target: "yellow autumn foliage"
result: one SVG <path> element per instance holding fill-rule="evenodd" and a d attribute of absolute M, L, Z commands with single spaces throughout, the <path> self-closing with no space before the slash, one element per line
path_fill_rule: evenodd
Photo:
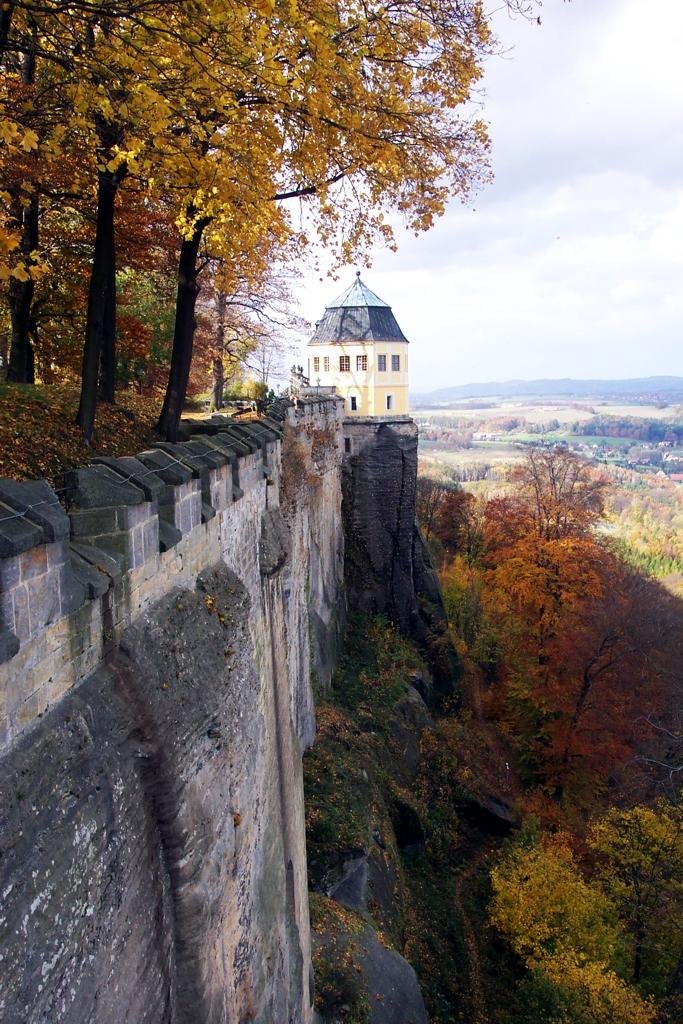
<path fill-rule="evenodd" d="M 325 0 L 265 0 L 251 4 L 206 0 L 191 4 L 150 0 L 141 7 L 124 2 L 101 16 L 107 30 L 92 25 L 83 10 L 47 1 L 39 10 L 29 4 L 13 4 L 10 42 L 21 54 L 24 39 L 34 33 L 40 54 L 35 71 L 37 85 L 49 81 L 50 105 L 42 104 L 40 88 L 20 86 L 17 64 L 0 76 L 0 99 L 7 107 L 22 88 L 21 126 L 7 119 L 0 135 L 5 143 L 58 161 L 61 147 L 75 147 L 84 155 L 82 180 L 74 185 L 86 197 L 97 170 L 126 168 L 175 207 L 179 232 L 187 239 L 200 219 L 212 220 L 211 251 L 227 258 L 269 240 L 275 252 L 302 233 L 281 203 L 286 197 L 300 197 L 309 207 L 306 232 L 315 231 L 346 260 L 379 237 L 392 244 L 386 213 L 392 207 L 414 231 L 425 230 L 443 211 L 449 195 L 462 194 L 487 177 L 485 125 L 458 113 L 481 74 L 482 58 L 492 45 L 487 21 L 478 2 L 391 5 Z"/>
<path fill-rule="evenodd" d="M 493 897 L 491 908 L 491 922 L 506 936 L 515 952 L 530 966 L 536 966 L 547 957 L 568 951 L 587 960 L 609 961 L 614 953 L 618 939 L 613 909 L 608 899 L 599 891 L 585 883 L 576 868 L 567 837 L 560 835 L 526 849 L 518 846 L 491 874 Z"/>
<path fill-rule="evenodd" d="M 655 1015 L 654 1003 L 643 998 L 612 969 L 620 938 L 614 907 L 606 895 L 583 879 L 576 865 L 566 836 L 559 835 L 531 845 L 515 847 L 491 873 L 493 895 L 489 918 L 528 968 L 539 971 L 552 983 L 569 994 L 583 1024 L 650 1024 Z"/>
<path fill-rule="evenodd" d="M 624 981 L 602 961 L 582 960 L 574 952 L 565 952 L 560 954 L 543 958 L 538 966 L 553 983 L 571 993 L 575 1004 L 580 1010 L 582 1022 L 586 1024 L 651 1024 L 657 1011 L 652 1001 L 641 997 L 634 988 Z"/>
<path fill-rule="evenodd" d="M 597 879 L 614 904 L 632 940 L 633 974 L 637 982 L 645 975 L 652 981 L 661 976 L 664 981 L 683 953 L 683 807 L 661 800 L 652 807 L 638 806 L 624 810 L 612 806 L 603 817 L 592 823 L 588 833 L 588 844 L 598 858 Z"/>

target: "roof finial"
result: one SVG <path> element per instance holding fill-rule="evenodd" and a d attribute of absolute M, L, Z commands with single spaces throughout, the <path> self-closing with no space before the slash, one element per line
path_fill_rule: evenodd
<path fill-rule="evenodd" d="M 360 272 L 358 269 L 356 272 L 356 276 L 359 280 L 360 276 Z"/>

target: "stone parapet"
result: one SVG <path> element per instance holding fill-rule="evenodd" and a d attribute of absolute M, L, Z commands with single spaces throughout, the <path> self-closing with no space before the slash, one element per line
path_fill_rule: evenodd
<path fill-rule="evenodd" d="M 239 423 L 226 417 L 183 422 L 184 441 L 174 444 L 161 443 L 135 457 L 95 459 L 92 465 L 66 473 L 62 503 L 47 482 L 0 480 L 0 750 L 5 749 L 29 726 L 112 652 L 125 628 L 174 586 L 191 587 L 200 571 L 221 559 L 255 588 L 259 573 L 262 514 L 280 507 L 283 431 L 308 430 L 314 422 L 339 428 L 344 403 L 319 397 L 283 410 L 283 421 L 267 418 Z"/>
<path fill-rule="evenodd" d="M 410 416 L 399 415 L 397 416 L 381 416 L 363 417 L 357 416 L 345 418 L 343 424 L 344 450 L 343 454 L 345 460 L 355 455 L 371 440 L 376 440 L 379 434 L 389 430 L 394 435 L 416 443 L 418 430 L 415 423 Z"/>

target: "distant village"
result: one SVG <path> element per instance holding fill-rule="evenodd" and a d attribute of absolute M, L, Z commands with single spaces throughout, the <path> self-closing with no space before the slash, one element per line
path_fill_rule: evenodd
<path fill-rule="evenodd" d="M 646 468 L 650 472 L 658 470 L 660 474 L 678 483 L 683 483 L 683 447 L 678 445 L 676 437 L 656 442 L 634 441 L 631 446 L 623 443 L 625 439 L 618 439 L 622 443 L 612 445 L 607 442 L 595 444 L 580 438 L 556 440 L 540 434 L 538 440 L 516 440 L 514 435 L 506 432 L 494 432 L 476 431 L 472 433 L 472 442 L 508 443 L 518 447 L 525 447 L 530 444 L 560 444 L 592 461 L 605 462 L 631 469 Z"/>
<path fill-rule="evenodd" d="M 683 486 L 683 419 L 680 406 L 670 407 L 670 414 L 663 419 L 638 414 L 641 407 L 635 404 L 617 414 L 590 408 L 590 419 L 568 419 L 566 407 L 557 413 L 566 415 L 563 421 L 553 415 L 541 422 L 533 405 L 524 408 L 506 409 L 493 401 L 458 405 L 454 408 L 426 409 L 415 414 L 421 433 L 421 440 L 424 447 L 445 451 L 469 453 L 459 470 L 453 465 L 453 472 L 465 479 L 496 479 L 504 474 L 505 456 L 522 451 L 530 445 L 561 445 L 594 463 L 608 465 L 667 479 Z M 586 408 L 578 403 L 572 408 Z"/>

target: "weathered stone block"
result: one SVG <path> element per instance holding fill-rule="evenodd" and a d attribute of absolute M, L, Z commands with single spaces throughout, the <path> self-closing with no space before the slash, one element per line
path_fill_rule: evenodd
<path fill-rule="evenodd" d="M 117 581 L 121 576 L 121 568 L 118 561 L 105 551 L 94 546 L 78 542 L 72 542 L 70 549 L 86 562 L 98 571 L 109 577 L 111 581 Z"/>
<path fill-rule="evenodd" d="M 14 603 L 12 590 L 0 592 L 0 622 L 10 630 L 14 630 Z"/>
<path fill-rule="evenodd" d="M 119 522 L 122 527 L 126 529 L 131 529 L 148 521 L 155 513 L 154 509 L 155 507 L 150 501 L 137 506 L 129 506 L 119 512 Z M 162 494 L 165 489 L 162 483 L 156 492 L 158 496 Z"/>
<path fill-rule="evenodd" d="M 211 438 L 215 442 L 223 445 L 226 449 L 234 452 L 239 458 L 247 455 L 257 447 L 253 443 L 249 444 L 242 438 L 226 430 L 221 430 Z"/>
<path fill-rule="evenodd" d="M 106 457 L 99 457 L 94 460 L 94 464 L 104 465 L 121 478 L 128 481 L 141 490 L 149 502 L 157 500 L 163 488 L 163 481 L 148 467 L 138 459 L 133 457 L 110 458 Z"/>
<path fill-rule="evenodd" d="M 153 470 L 165 484 L 175 486 L 186 482 L 192 479 L 193 474 L 192 470 L 167 453 L 159 449 L 154 449 L 140 453 L 139 460 L 149 469 Z"/>
<path fill-rule="evenodd" d="M 47 572 L 48 567 L 47 554 L 47 550 L 45 545 L 41 545 L 24 553 L 20 556 L 21 572 L 21 577 L 24 581 Z"/>
<path fill-rule="evenodd" d="M 30 522 L 13 508 L 0 501 L 0 558 L 9 558 L 42 544 L 43 539 L 43 533 L 42 529 Z"/>
<path fill-rule="evenodd" d="M 143 524 L 142 529 L 143 559 L 144 563 L 157 556 L 160 549 L 159 544 L 159 519 L 156 514 Z"/>
<path fill-rule="evenodd" d="M 249 452 L 255 452 L 259 450 L 260 445 L 254 436 L 252 431 L 243 426 L 233 423 L 229 423 L 222 427 L 221 433 L 240 443 Z"/>
<path fill-rule="evenodd" d="M 63 616 L 69 615 L 82 605 L 91 594 L 91 589 L 73 569 L 71 561 L 54 569 L 54 574 L 58 580 L 59 598 L 59 613 Z"/>
<path fill-rule="evenodd" d="M 119 523 L 116 506 L 89 510 L 77 510 L 72 508 L 69 513 L 72 536 L 76 538 L 84 536 L 89 537 L 115 532 L 119 527 Z"/>
<path fill-rule="evenodd" d="M 170 522 L 166 519 L 160 519 L 158 524 L 159 534 L 159 548 L 161 552 L 166 552 L 172 549 L 182 538 L 182 533 Z"/>
<path fill-rule="evenodd" d="M 65 484 L 69 509 L 73 506 L 80 509 L 90 509 L 140 504 L 147 499 L 142 489 L 134 485 L 104 465 L 94 465 L 90 467 L 70 471 L 65 474 Z"/>
<path fill-rule="evenodd" d="M 70 557 L 68 539 L 68 534 L 67 539 L 47 545 L 47 550 L 48 568 L 55 568 L 60 567 L 68 563 Z"/>
<path fill-rule="evenodd" d="M 197 449 L 203 449 L 210 453 L 215 453 L 232 464 L 237 460 L 237 452 L 233 446 L 230 439 L 219 434 L 213 436 L 203 435 L 193 435 L 190 443 L 194 445 Z"/>
<path fill-rule="evenodd" d="M 184 447 L 189 451 L 202 460 L 205 465 L 212 469 L 218 469 L 226 464 L 228 460 L 228 455 L 214 447 L 211 447 L 203 443 L 203 439 L 193 438 L 184 443 Z"/>
<path fill-rule="evenodd" d="M 136 568 L 143 564 L 144 560 L 144 553 L 142 529 L 139 525 L 130 532 L 129 557 L 129 568 L 132 569 Z"/>
<path fill-rule="evenodd" d="M 0 479 L 0 499 L 10 507 L 22 514 L 41 529 L 44 542 L 53 542 L 67 539 L 69 535 L 69 526 L 67 517 L 54 492 L 45 480 L 17 482 L 9 479 Z"/>
<path fill-rule="evenodd" d="M 8 661 L 14 657 L 19 652 L 20 644 L 18 637 L 7 628 L 0 626 L 0 663 Z"/>
<path fill-rule="evenodd" d="M 101 534 L 89 538 L 92 542 L 93 546 L 101 548 L 109 554 L 119 565 L 121 572 L 125 572 L 129 565 L 129 554 L 130 536 L 128 532 L 115 532 L 117 533 Z"/>
<path fill-rule="evenodd" d="M 218 512 L 223 511 L 232 501 L 232 497 L 228 488 L 232 486 L 232 474 L 230 468 L 226 463 L 219 467 L 212 469 L 209 476 L 209 483 L 210 505 Z"/>
<path fill-rule="evenodd" d="M 12 593 L 14 612 L 14 631 L 22 642 L 29 638 L 31 630 L 29 612 L 29 602 L 26 584 L 22 583 L 13 589 Z"/>
<path fill-rule="evenodd" d="M 111 580 L 109 576 L 96 569 L 89 563 L 74 552 L 72 556 L 72 569 L 74 574 L 86 591 L 88 598 L 93 599 L 99 597 L 108 590 L 111 584 Z"/>
<path fill-rule="evenodd" d="M 188 534 L 196 526 L 201 523 L 201 493 L 199 480 L 192 479 L 172 489 L 173 507 L 173 521 L 175 526 L 184 535 Z M 165 516 L 169 516 L 170 508 L 165 511 Z"/>
<path fill-rule="evenodd" d="M 54 620 L 60 613 L 60 601 L 59 578 L 57 572 L 47 572 L 42 575 L 30 578 L 25 584 L 28 597 L 30 630 L 33 635 L 40 629 Z"/>
<path fill-rule="evenodd" d="M 5 591 L 10 589 L 20 581 L 21 577 L 21 556 L 17 555 L 15 557 L 0 559 L 0 591 Z"/>

